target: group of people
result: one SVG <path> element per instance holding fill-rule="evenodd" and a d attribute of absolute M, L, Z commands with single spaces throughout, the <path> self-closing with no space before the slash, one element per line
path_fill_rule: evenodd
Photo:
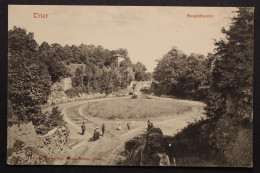
<path fill-rule="evenodd" d="M 100 133 L 99 128 L 99 126 L 96 126 L 95 131 L 94 129 L 93 140 L 96 140 L 100 138 L 100 136 L 104 136 L 105 130 L 105 125 L 103 122 L 102 127 L 102 133 Z M 86 127 L 85 126 L 85 122 L 83 122 L 81 126 L 82 134 L 83 136 L 85 133 Z"/>
<path fill-rule="evenodd" d="M 99 130 L 99 126 L 96 126 L 96 127 L 95 131 L 94 129 L 93 140 L 98 140 L 101 135 L 103 137 L 105 133 L 105 125 L 103 122 L 102 126 L 101 131 L 102 129 L 102 135 Z"/>
<path fill-rule="evenodd" d="M 122 131 L 121 130 L 122 128 L 121 123 L 122 122 L 120 122 L 117 127 L 116 130 Z M 130 130 L 131 128 L 131 123 L 129 122 L 127 122 L 127 129 Z"/>
<path fill-rule="evenodd" d="M 103 122 L 102 126 L 101 131 L 102 129 L 102 133 L 100 133 L 99 128 L 99 126 L 96 126 L 95 131 L 94 129 L 93 140 L 96 140 L 100 138 L 100 136 L 104 136 L 105 130 L 105 125 Z M 147 125 L 147 131 L 151 130 L 153 128 L 153 124 L 149 119 L 147 122 L 148 127 Z M 84 135 L 86 130 L 85 122 L 83 122 L 81 126 L 82 133 L 80 134 Z M 120 131 L 122 128 L 121 123 L 119 123 L 117 128 L 115 129 L 118 130 Z M 129 130 L 131 129 L 130 122 L 127 122 L 127 129 Z"/>

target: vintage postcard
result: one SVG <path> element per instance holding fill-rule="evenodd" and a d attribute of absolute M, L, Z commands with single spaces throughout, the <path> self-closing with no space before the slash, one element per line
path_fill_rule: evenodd
<path fill-rule="evenodd" d="M 8 5 L 8 115 L 7 164 L 12 165 L 81 165 L 138 166 L 164 166 L 177 167 L 181 166 L 226 167 L 253 167 L 253 82 L 254 40 L 254 7 L 216 7 L 106 6 L 20 5 Z"/>

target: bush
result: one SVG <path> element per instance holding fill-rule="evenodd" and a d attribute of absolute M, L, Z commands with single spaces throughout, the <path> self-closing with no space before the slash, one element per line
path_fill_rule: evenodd
<path fill-rule="evenodd" d="M 133 99 L 137 99 L 139 97 L 135 94 L 130 98 Z"/>
<path fill-rule="evenodd" d="M 143 88 L 139 90 L 144 94 L 151 94 L 151 90 L 147 88 Z"/>
<path fill-rule="evenodd" d="M 63 116 L 61 112 L 58 108 L 59 107 L 53 107 L 52 111 L 50 114 L 49 112 L 45 113 L 45 119 L 42 123 L 37 126 L 36 127 L 36 131 L 38 134 L 42 134 L 43 135 L 47 133 L 54 128 L 59 126 L 63 126 L 65 125 L 65 121 L 63 120 Z"/>
<path fill-rule="evenodd" d="M 113 91 L 112 94 L 113 95 L 115 95 L 117 97 L 121 97 L 129 95 L 128 94 L 128 90 L 126 89 L 121 89 L 117 91 Z"/>
<path fill-rule="evenodd" d="M 128 166 L 140 166 L 140 164 L 141 158 L 140 160 L 142 150 L 142 146 L 143 146 L 145 142 L 146 134 L 141 134 L 131 139 L 125 143 L 124 149 L 126 149 L 120 154 L 125 157 L 117 163 L 117 165 Z"/>
<path fill-rule="evenodd" d="M 50 119 L 49 124 L 50 122 L 51 126 L 55 127 L 58 126 L 63 126 L 64 124 L 63 116 L 61 112 L 58 108 L 59 107 L 53 107 L 52 111 L 49 117 L 49 121 Z"/>
<path fill-rule="evenodd" d="M 83 87 L 77 86 L 79 87 L 72 88 L 65 91 L 65 94 L 71 98 L 76 97 L 85 92 L 85 91 L 84 87 Z"/>
<path fill-rule="evenodd" d="M 159 162 L 161 161 L 162 157 L 159 155 L 164 153 L 164 154 L 168 155 L 169 160 L 173 160 L 172 157 L 173 155 L 168 152 L 172 150 L 170 150 L 168 145 L 165 145 L 166 140 L 164 138 L 162 132 L 160 128 L 152 128 L 150 131 L 143 134 L 141 134 L 131 139 L 125 143 L 125 151 L 121 153 L 125 158 L 125 159 L 119 161 L 118 165 L 137 166 L 145 165 L 148 166 L 159 166 Z M 170 163 L 168 162 L 167 166 L 169 166 Z"/>
<path fill-rule="evenodd" d="M 245 133 L 253 129 L 248 129 L 244 128 L 246 127 L 234 125 L 235 121 L 228 117 L 223 117 L 217 120 L 211 119 L 201 120 L 190 124 L 180 132 L 176 136 L 172 138 L 176 160 L 178 166 L 241 166 L 252 166 L 252 136 L 249 132 L 245 137 Z"/>
<path fill-rule="evenodd" d="M 179 166 L 208 166 L 212 164 L 212 162 L 216 162 L 213 164 L 218 164 L 225 158 L 223 157 L 217 157 L 217 150 L 214 146 L 215 144 L 215 140 L 214 136 L 215 132 L 215 124 L 210 120 L 201 120 L 197 122 L 195 122 L 190 124 L 179 133 L 173 138 L 174 144 L 175 155 L 178 167 Z"/>

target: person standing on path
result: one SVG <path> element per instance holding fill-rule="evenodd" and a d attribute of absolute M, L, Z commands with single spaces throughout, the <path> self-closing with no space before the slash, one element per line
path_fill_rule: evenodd
<path fill-rule="evenodd" d="M 121 131 L 122 126 L 121 125 L 121 121 L 116 129 L 117 130 Z"/>
<path fill-rule="evenodd" d="M 128 122 L 127 125 L 128 130 L 130 130 L 131 129 L 130 124 L 130 122 Z"/>
<path fill-rule="evenodd" d="M 102 136 L 104 136 L 105 128 L 105 124 L 103 122 L 102 127 Z"/>
<path fill-rule="evenodd" d="M 151 130 L 153 128 L 153 124 L 149 119 L 147 122 L 148 128 L 147 126 L 147 131 Z"/>
<path fill-rule="evenodd" d="M 86 129 L 85 124 L 85 122 L 83 122 L 83 124 L 81 126 L 82 131 L 82 135 L 84 135 Z"/>

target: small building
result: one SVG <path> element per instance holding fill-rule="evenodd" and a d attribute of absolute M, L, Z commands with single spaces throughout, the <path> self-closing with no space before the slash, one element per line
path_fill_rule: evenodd
<path fill-rule="evenodd" d="M 112 56 L 111 59 L 111 66 L 115 67 L 119 67 L 120 61 L 121 63 L 124 59 L 125 61 L 125 57 L 123 57 L 123 56 L 119 54 L 116 54 Z"/>

